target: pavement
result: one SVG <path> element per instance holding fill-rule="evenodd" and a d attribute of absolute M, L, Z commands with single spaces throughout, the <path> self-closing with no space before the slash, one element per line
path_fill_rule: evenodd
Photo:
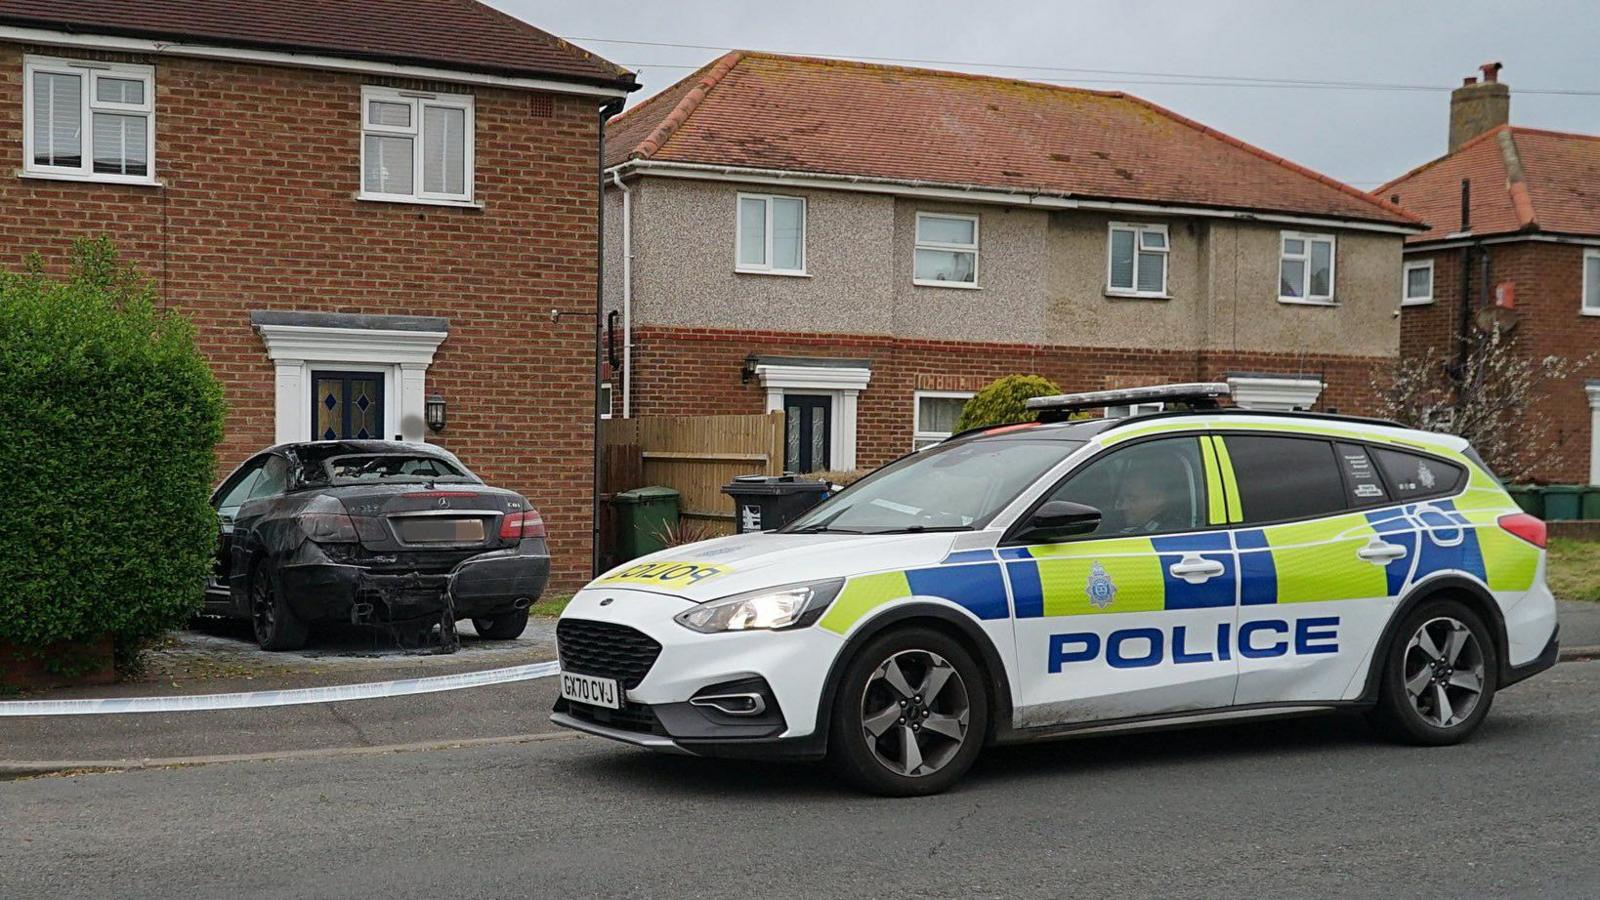
<path fill-rule="evenodd" d="M 1600 661 L 1569 662 L 1503 693 L 1475 739 L 1451 748 L 1403 748 L 1374 739 L 1358 718 L 1325 717 L 993 750 L 950 794 L 892 801 L 854 794 L 816 767 L 664 757 L 586 737 L 428 752 L 194 766 L 0 782 L 0 897 L 494 897 L 540 895 L 625 897 L 1106 896 L 1463 897 L 1600 896 L 1600 777 Z"/>
<path fill-rule="evenodd" d="M 1593 648 L 1600 649 L 1600 603 L 1573 601 L 1558 601 L 1558 615 L 1561 628 L 1561 643 L 1564 648 Z"/>

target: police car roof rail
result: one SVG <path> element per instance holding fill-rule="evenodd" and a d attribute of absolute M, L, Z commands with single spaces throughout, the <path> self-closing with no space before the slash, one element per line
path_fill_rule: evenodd
<path fill-rule="evenodd" d="M 1236 416 L 1251 416 L 1280 417 L 1307 420 L 1328 420 L 1413 430 L 1413 427 L 1392 419 L 1326 412 L 1299 410 L 1272 410 L 1237 407 L 1220 407 L 1204 412 L 1208 415 L 1218 414 Z M 1152 419 L 1195 414 L 1190 410 L 1162 410 L 1130 416 L 1116 421 L 1115 425 L 1119 426 L 1135 421 L 1146 422 Z"/>
<path fill-rule="evenodd" d="M 1225 382 L 1196 382 L 1037 397 L 1026 400 L 1026 408 L 1038 411 L 1039 422 L 1052 422 L 1065 420 L 1074 412 L 1120 405 L 1159 403 L 1182 406 L 1189 410 L 1216 410 L 1219 398 L 1231 397 L 1231 387 Z"/>

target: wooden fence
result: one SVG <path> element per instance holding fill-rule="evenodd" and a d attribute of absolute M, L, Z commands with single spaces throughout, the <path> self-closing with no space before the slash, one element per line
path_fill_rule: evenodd
<path fill-rule="evenodd" d="M 775 412 L 766 414 L 653 417 L 605 420 L 603 431 L 607 459 L 604 492 L 610 494 L 648 485 L 665 485 L 681 492 L 680 510 L 685 519 L 708 525 L 720 533 L 734 532 L 733 502 L 720 489 L 735 476 L 747 474 L 781 475 L 784 461 L 784 413 Z"/>

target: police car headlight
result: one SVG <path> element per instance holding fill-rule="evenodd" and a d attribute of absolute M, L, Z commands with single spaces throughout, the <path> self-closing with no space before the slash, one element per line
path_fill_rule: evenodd
<path fill-rule="evenodd" d="M 756 590 L 707 602 L 673 617 L 680 625 L 701 633 L 714 633 L 751 630 L 772 630 L 806 626 L 817 620 L 843 587 L 844 579 L 830 580 Z"/>

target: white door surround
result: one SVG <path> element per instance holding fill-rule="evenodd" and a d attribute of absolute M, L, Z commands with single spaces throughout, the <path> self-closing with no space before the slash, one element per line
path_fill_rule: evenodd
<path fill-rule="evenodd" d="M 1591 412 L 1590 435 L 1590 453 L 1589 484 L 1600 485 L 1600 379 L 1587 381 L 1585 387 Z"/>
<path fill-rule="evenodd" d="M 870 381 L 871 369 L 865 360 L 842 360 L 768 357 L 754 360 L 753 373 L 767 393 L 766 408 L 768 412 L 783 412 L 785 393 L 828 396 L 831 400 L 832 435 L 829 450 L 831 468 L 847 472 L 856 468 L 857 401 L 859 393 Z"/>
<path fill-rule="evenodd" d="M 1237 407 L 1277 411 L 1309 410 L 1316 402 L 1324 387 L 1322 379 L 1271 375 L 1251 375 L 1240 374 L 1227 376 L 1226 380 L 1232 389 L 1232 398 Z"/>
<path fill-rule="evenodd" d="M 438 346 L 448 335 L 448 320 L 430 317 L 350 315 L 346 314 L 254 311 L 250 318 L 275 365 L 275 441 L 280 443 L 312 440 L 310 388 L 312 370 L 370 371 L 384 374 L 385 408 L 384 437 L 419 442 L 425 439 L 426 371 Z"/>

